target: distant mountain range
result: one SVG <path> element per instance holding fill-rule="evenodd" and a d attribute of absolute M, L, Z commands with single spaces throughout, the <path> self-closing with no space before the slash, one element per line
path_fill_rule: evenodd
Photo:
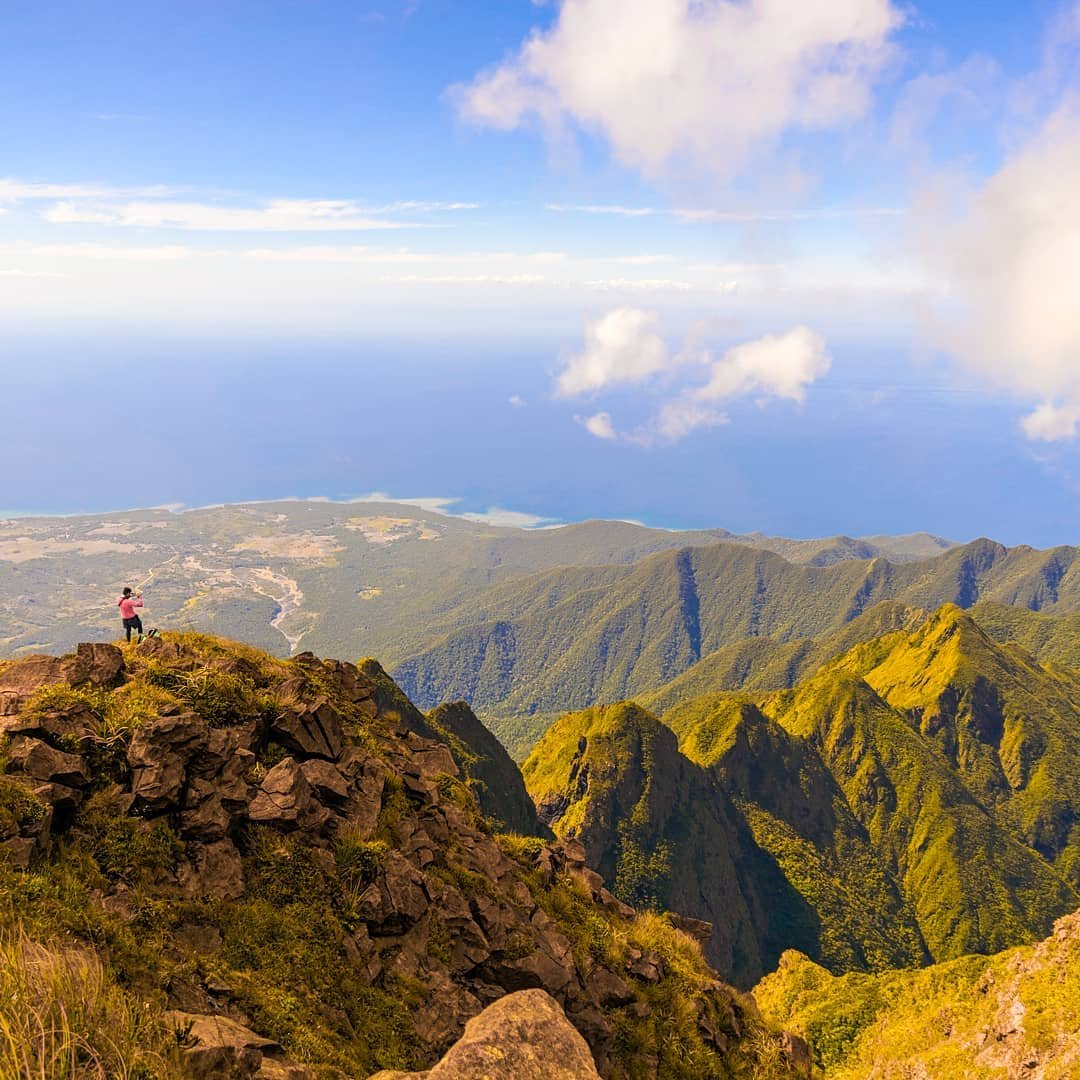
<path fill-rule="evenodd" d="M 619 521 L 596 521 L 539 530 L 497 527 L 400 503 L 314 501 L 247 504 L 176 512 L 154 509 L 91 516 L 0 520 L 0 657 L 71 648 L 79 641 L 116 635 L 115 593 L 124 585 L 145 586 L 148 617 L 161 626 L 209 631 L 243 639 L 280 656 L 305 649 L 341 656 L 377 654 L 394 663 L 426 648 L 428 624 L 478 599 L 489 587 L 558 567 L 630 564 L 655 552 L 727 541 L 779 553 L 807 566 L 884 556 L 896 562 L 927 557 L 950 547 L 950 541 L 928 536 L 788 540 L 755 534 L 741 538 L 723 529 L 675 532 Z"/>
<path fill-rule="evenodd" d="M 685 673 L 691 683 L 702 664 L 702 683 L 720 676 L 727 689 L 748 683 L 771 688 L 786 687 L 844 645 L 905 624 L 945 602 L 975 608 L 990 630 L 1028 642 L 1041 657 L 1076 660 L 1077 620 L 1041 621 L 1032 612 L 1069 616 L 1080 612 L 1080 562 L 1077 548 L 1065 547 L 1043 551 L 980 540 L 918 562 L 894 563 L 883 558 L 841 561 L 826 566 L 796 565 L 774 553 L 728 543 L 657 553 L 630 565 L 563 568 L 498 585 L 433 621 L 424 631 L 431 644 L 394 666 L 394 675 L 415 701 L 427 706 L 449 697 L 463 697 L 494 721 L 497 731 L 513 743 L 515 725 L 533 736 L 549 723 L 552 711 L 647 694 Z M 517 725 L 509 719 L 539 714 L 540 723 Z M 1002 605 L 1016 610 L 1003 616 Z"/>

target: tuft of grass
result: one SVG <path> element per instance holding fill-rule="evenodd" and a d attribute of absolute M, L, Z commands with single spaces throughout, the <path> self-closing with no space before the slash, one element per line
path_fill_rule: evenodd
<path fill-rule="evenodd" d="M 82 949 L 46 946 L 30 939 L 20 926 L 9 926 L 0 932 L 0 1077 L 61 1080 L 162 1080 L 182 1074 L 177 1039 L 161 1013 L 119 986 L 93 953 Z"/>
<path fill-rule="evenodd" d="M 224 727 L 258 717 L 272 710 L 274 706 L 272 696 L 266 691 L 259 688 L 249 679 L 235 672 L 218 670 L 205 666 L 192 671 L 180 671 L 151 661 L 147 666 L 143 676 L 148 683 L 164 690 L 185 702 L 213 727 Z"/>
<path fill-rule="evenodd" d="M 19 832 L 23 827 L 33 825 L 43 820 L 47 809 L 45 803 L 36 796 L 25 781 L 11 777 L 0 776 L 0 838 L 11 836 Z"/>
<path fill-rule="evenodd" d="M 494 834 L 494 839 L 504 854 L 527 867 L 533 864 L 542 852 L 546 845 L 544 841 L 538 837 L 524 836 L 514 833 L 503 832 Z"/>
<path fill-rule="evenodd" d="M 77 843 L 93 859 L 101 873 L 108 879 L 134 885 L 153 882 L 174 873 L 184 853 L 184 844 L 165 820 L 148 821 L 123 815 L 117 811 L 118 788 L 110 788 L 93 794 L 80 810 L 73 832 Z"/>
<path fill-rule="evenodd" d="M 100 734 L 103 739 L 130 738 L 131 733 L 166 710 L 180 705 L 180 698 L 163 687 L 142 679 L 136 679 L 126 684 L 107 696 L 104 704 Z"/>

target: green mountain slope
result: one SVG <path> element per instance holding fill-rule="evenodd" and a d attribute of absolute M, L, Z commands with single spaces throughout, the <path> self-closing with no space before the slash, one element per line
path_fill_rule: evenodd
<path fill-rule="evenodd" d="M 994 812 L 994 807 L 981 804 L 933 741 L 909 725 L 905 716 L 888 705 L 865 681 L 842 671 L 828 672 L 760 702 L 761 709 L 791 734 L 811 742 L 844 793 L 847 804 L 902 889 L 933 959 L 953 958 L 968 952 L 991 952 L 1045 935 L 1055 917 L 1079 905 L 1080 898 L 1037 851 L 1026 846 Z"/>
<path fill-rule="evenodd" d="M 1054 862 L 1075 886 L 1080 886 L 1080 690 L 1080 674 L 1067 668 L 1042 666 L 1020 646 L 996 644 L 968 614 L 947 606 L 912 634 L 895 634 L 857 648 L 831 664 L 831 670 L 856 673 L 937 748 L 968 790 L 1021 840 Z"/>
<path fill-rule="evenodd" d="M 766 636 L 781 644 L 835 632 L 884 599 L 892 599 L 913 607 L 933 609 L 947 602 L 966 607 L 987 599 L 1063 615 L 1080 607 L 1080 564 L 1076 549 L 1008 549 L 989 541 L 977 541 L 928 560 L 898 565 L 882 560 L 844 561 L 828 566 L 797 566 L 774 554 L 728 543 L 659 553 L 630 566 L 560 569 L 491 588 L 474 602 L 460 606 L 426 628 L 429 643 L 395 666 L 394 674 L 414 699 L 427 706 L 447 697 L 467 699 L 477 710 L 505 716 L 581 707 L 597 701 L 612 701 L 653 691 L 724 646 Z"/>
<path fill-rule="evenodd" d="M 757 963 L 765 970 L 779 948 L 795 947 L 836 972 L 918 965 L 1037 940 L 1062 913 L 1080 905 L 1075 878 L 1075 779 L 1080 771 L 1080 720 L 1075 673 L 1041 666 L 1016 645 L 999 645 L 953 605 L 906 629 L 855 646 L 791 689 L 765 694 L 718 692 L 680 703 L 664 713 L 662 725 L 645 709 L 626 703 L 562 716 L 542 738 L 522 768 L 530 793 L 557 834 L 581 839 L 591 860 L 617 894 L 715 921 L 724 910 L 732 933 L 709 944 L 711 960 L 741 982 Z"/>
<path fill-rule="evenodd" d="M 678 752 L 675 735 L 644 710 L 626 703 L 566 715 L 544 736 L 523 767 L 523 775 L 542 819 L 560 836 L 582 842 L 588 860 L 623 902 L 657 908 L 665 908 L 714 923 L 713 933 L 705 948 L 709 961 L 739 985 L 750 986 L 760 973 L 773 967 L 782 949 L 768 934 L 773 905 L 798 900 L 771 869 L 728 798 L 701 769 Z M 806 921 L 813 921 L 804 904 L 798 908 Z M 762 889 L 773 888 L 769 904 Z"/>
<path fill-rule="evenodd" d="M 855 973 L 836 977 L 798 953 L 784 954 L 779 969 L 756 986 L 754 996 L 766 1018 L 798 1032 L 810 1045 L 816 1063 L 827 1080 L 869 1080 L 873 1078 L 913 1076 L 1005 1080 L 1029 1076 L 1052 1080 L 1070 1080 L 1080 1074 L 1080 912 L 1059 920 L 1050 937 L 1036 945 L 1016 948 L 988 958 L 971 956 L 916 971 L 894 971 L 873 975 Z"/>
<path fill-rule="evenodd" d="M 1075 669 L 1080 669 L 1080 610 L 1057 617 L 993 602 L 977 604 L 971 611 L 979 625 L 998 642 L 1017 642 L 1040 661 L 1053 661 Z"/>
<path fill-rule="evenodd" d="M 837 629 L 816 638 L 801 638 L 784 642 L 768 637 L 750 638 L 727 645 L 707 655 L 683 673 L 657 689 L 637 696 L 640 703 L 659 715 L 683 700 L 719 690 L 776 690 L 790 687 L 854 645 L 896 630 L 913 628 L 927 617 L 927 612 L 896 601 L 880 602 Z"/>
<path fill-rule="evenodd" d="M 852 813 L 844 794 L 812 744 L 785 731 L 749 702 L 726 698 L 706 707 L 690 706 L 664 716 L 680 736 L 680 749 L 687 757 L 708 769 L 716 784 L 735 801 L 759 846 L 773 857 L 788 882 L 816 914 L 818 926 L 811 954 L 833 972 L 915 966 L 930 959 L 914 916 L 887 861 L 881 857 L 864 825 Z M 794 940 L 803 928 L 773 926 L 774 934 Z"/>

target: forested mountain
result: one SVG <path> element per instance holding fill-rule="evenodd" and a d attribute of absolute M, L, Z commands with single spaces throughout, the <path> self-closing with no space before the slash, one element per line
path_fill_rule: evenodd
<path fill-rule="evenodd" d="M 796 948 L 836 972 L 904 966 L 999 950 L 1047 934 L 1054 919 L 1080 906 L 1077 868 L 1080 759 L 1080 676 L 1065 667 L 1041 665 L 1019 646 L 998 644 L 959 608 L 948 605 L 909 630 L 900 630 L 856 646 L 789 690 L 772 693 L 716 692 L 676 704 L 659 721 L 637 705 L 615 705 L 564 716 L 540 741 L 522 769 L 531 793 L 556 834 L 578 838 L 613 887 L 707 920 L 728 911 L 729 939 L 710 942 L 710 959 L 740 982 L 770 968 L 785 948 Z"/>
<path fill-rule="evenodd" d="M 980 540 L 927 560 L 899 565 L 883 559 L 845 561 L 826 566 L 796 565 L 775 554 L 729 543 L 657 553 L 631 565 L 558 569 L 491 588 L 472 603 L 461 605 L 426 629 L 432 644 L 394 667 L 395 675 L 413 698 L 427 707 L 446 697 L 465 698 L 478 710 L 502 717 L 578 707 L 652 692 L 719 650 L 740 643 L 736 651 L 709 659 L 717 669 L 760 666 L 764 659 L 799 676 L 845 640 L 843 634 L 819 647 L 803 640 L 836 634 L 885 599 L 905 606 L 883 609 L 854 628 L 855 635 L 901 625 L 912 617 L 903 608 L 933 609 L 947 602 L 969 608 L 983 601 L 1062 616 L 1080 611 L 1080 564 L 1075 547 L 1039 551 Z M 1072 648 L 1066 632 L 1031 630 L 1044 655 Z M 1009 624 L 995 613 L 994 620 L 1007 633 Z"/>

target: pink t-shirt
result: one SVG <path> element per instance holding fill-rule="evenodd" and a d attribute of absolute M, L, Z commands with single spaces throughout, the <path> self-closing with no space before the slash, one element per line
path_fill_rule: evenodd
<path fill-rule="evenodd" d="M 118 600 L 118 604 L 122 618 L 127 619 L 135 617 L 135 608 L 144 606 L 142 599 L 134 596 L 122 597 Z"/>

